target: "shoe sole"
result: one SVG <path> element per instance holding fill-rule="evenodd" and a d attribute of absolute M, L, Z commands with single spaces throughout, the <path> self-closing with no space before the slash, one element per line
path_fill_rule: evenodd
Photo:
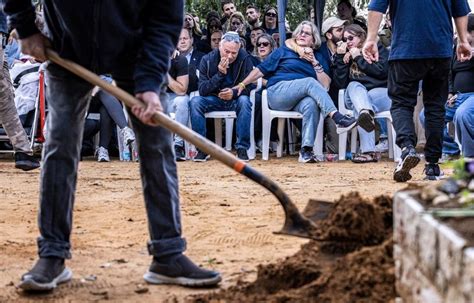
<path fill-rule="evenodd" d="M 152 284 L 171 284 L 194 287 L 211 286 L 217 285 L 222 279 L 220 275 L 211 278 L 203 279 L 195 279 L 183 277 L 170 277 L 162 275 L 152 272 L 148 271 L 143 277 L 146 282 Z"/>
<path fill-rule="evenodd" d="M 182 162 L 186 161 L 186 158 L 184 157 L 176 157 L 176 161 L 178 162 Z"/>
<path fill-rule="evenodd" d="M 420 158 L 417 156 L 408 156 L 404 159 L 398 164 L 396 169 L 394 173 L 394 180 L 397 182 L 405 182 L 411 179 L 412 177 L 409 172 L 413 168 L 418 165 L 419 161 L 420 163 Z"/>
<path fill-rule="evenodd" d="M 336 130 L 337 134 L 341 134 L 347 132 L 353 128 L 357 125 L 357 121 L 353 122 L 350 126 L 344 127 L 337 127 Z"/>
<path fill-rule="evenodd" d="M 36 169 L 40 167 L 40 165 L 39 163 L 37 164 L 30 161 L 19 161 L 15 162 L 15 168 L 20 169 L 24 171 L 28 171 Z"/>
<path fill-rule="evenodd" d="M 313 158 L 307 160 L 303 159 L 301 156 L 298 158 L 298 162 L 301 163 L 316 163 L 317 161 Z"/>
<path fill-rule="evenodd" d="M 205 162 L 211 157 L 208 155 L 203 159 L 197 159 L 193 158 L 193 162 Z"/>
<path fill-rule="evenodd" d="M 371 132 L 375 130 L 375 123 L 373 117 L 368 112 L 364 112 L 360 114 L 357 121 L 357 124 L 366 131 L 370 133 Z"/>
<path fill-rule="evenodd" d="M 32 278 L 28 279 L 22 280 L 18 287 L 26 291 L 47 291 L 55 289 L 58 285 L 58 284 L 65 283 L 71 280 L 73 275 L 71 270 L 69 268 L 65 268 L 60 275 L 57 276 L 52 282 L 48 283 L 39 283 L 35 281 Z"/>

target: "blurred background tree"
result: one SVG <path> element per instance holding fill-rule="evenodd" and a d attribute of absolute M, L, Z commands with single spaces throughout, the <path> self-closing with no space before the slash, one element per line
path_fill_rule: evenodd
<path fill-rule="evenodd" d="M 288 0 L 288 6 L 286 15 L 292 29 L 301 21 L 309 18 L 313 0 Z M 221 14 L 221 0 L 185 0 L 186 11 L 187 11 L 197 14 L 201 19 L 202 26 L 204 24 L 207 13 L 213 10 Z M 277 0 L 258 0 L 252 1 L 238 0 L 234 0 L 238 10 L 245 14 L 245 9 L 248 4 L 255 4 L 263 10 L 266 7 L 270 5 L 276 6 Z M 326 0 L 325 17 L 336 15 L 336 8 L 339 0 Z M 370 0 L 352 0 L 358 12 L 365 11 Z"/>

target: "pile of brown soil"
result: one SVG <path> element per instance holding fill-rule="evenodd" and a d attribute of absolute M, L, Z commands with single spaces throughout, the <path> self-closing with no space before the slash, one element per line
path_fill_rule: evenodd
<path fill-rule="evenodd" d="M 277 302 L 388 302 L 396 298 L 393 254 L 392 227 L 392 200 L 384 195 L 371 201 L 361 198 L 358 193 L 351 193 L 346 196 L 342 196 L 325 219 L 317 223 L 318 228 L 317 237 L 326 241 L 311 241 L 303 246 L 299 252 L 279 263 L 259 267 L 256 281 L 252 283 L 242 283 L 220 292 L 190 297 L 189 301 L 198 302 L 260 302 L 264 301 Z"/>

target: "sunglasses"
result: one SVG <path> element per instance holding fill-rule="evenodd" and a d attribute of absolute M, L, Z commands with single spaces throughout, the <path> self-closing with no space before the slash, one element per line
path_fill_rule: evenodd
<path fill-rule="evenodd" d="M 185 21 L 188 22 L 193 21 L 193 19 L 191 18 L 185 18 Z"/>
<path fill-rule="evenodd" d="M 239 22 L 238 22 L 232 22 L 231 24 L 234 26 L 239 26 L 243 24 Z"/>
<path fill-rule="evenodd" d="M 265 15 L 269 17 L 275 17 L 278 15 L 275 13 L 266 13 Z"/>
<path fill-rule="evenodd" d="M 356 37 L 352 36 L 347 36 L 349 37 L 343 37 L 342 40 L 343 42 L 352 41 L 354 41 L 352 40 Z"/>
<path fill-rule="evenodd" d="M 259 42 L 258 44 L 257 42 L 257 47 L 267 47 L 271 44 L 268 42 Z"/>

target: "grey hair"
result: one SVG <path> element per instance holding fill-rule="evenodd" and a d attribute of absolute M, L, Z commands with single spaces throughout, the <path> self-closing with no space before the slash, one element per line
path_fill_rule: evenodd
<path fill-rule="evenodd" d="M 313 49 L 318 49 L 321 45 L 321 39 L 319 31 L 315 24 L 313 22 L 304 20 L 300 23 L 292 33 L 292 37 L 295 38 L 302 32 L 303 28 L 303 26 L 308 25 L 311 29 L 312 34 L 314 42 L 312 46 Z"/>
<path fill-rule="evenodd" d="M 237 32 L 229 31 L 222 36 L 219 46 L 221 47 L 222 46 L 224 42 L 233 42 L 238 44 L 241 45 L 240 37 Z"/>

